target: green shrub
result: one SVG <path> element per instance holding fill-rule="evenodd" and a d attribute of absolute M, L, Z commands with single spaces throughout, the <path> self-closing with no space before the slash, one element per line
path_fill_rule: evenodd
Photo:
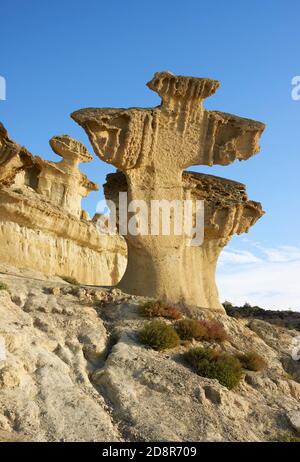
<path fill-rule="evenodd" d="M 191 319 L 184 319 L 179 321 L 175 324 L 175 328 L 180 338 L 183 340 L 202 339 L 206 337 L 207 333 L 206 327 L 202 325 L 199 321 Z"/>
<path fill-rule="evenodd" d="M 150 322 L 145 325 L 140 333 L 140 339 L 143 344 L 147 345 L 156 350 L 162 350 L 175 347 L 180 344 L 180 340 L 178 335 L 172 327 L 161 320 L 155 320 Z"/>
<path fill-rule="evenodd" d="M 170 304 L 164 303 L 160 301 L 149 301 L 139 306 L 140 313 L 144 316 L 149 318 L 162 317 L 170 319 L 176 319 L 174 320 L 180 319 L 182 315 L 180 311 L 174 306 Z"/>
<path fill-rule="evenodd" d="M 239 355 L 238 358 L 242 364 L 243 368 L 253 371 L 261 371 L 267 367 L 267 363 L 263 357 L 257 353 L 253 351 L 250 351 L 245 354 Z"/>
<path fill-rule="evenodd" d="M 23 192 L 21 188 L 17 188 L 13 190 L 15 193 L 19 194 L 23 194 Z"/>
<path fill-rule="evenodd" d="M 81 284 L 76 280 L 77 279 L 72 277 L 66 276 L 60 276 L 61 278 L 62 279 L 68 283 L 74 285 L 78 286 L 79 285 Z"/>
<path fill-rule="evenodd" d="M 199 320 L 185 319 L 177 322 L 175 327 L 179 335 L 182 340 L 193 340 L 191 339 L 201 340 L 216 341 L 221 342 L 227 340 L 228 336 L 223 326 L 220 322 L 216 321 L 204 320 Z"/>
<path fill-rule="evenodd" d="M 223 385 L 230 389 L 231 389 L 237 386 L 242 376 L 242 369 L 240 361 L 236 357 L 224 352 L 197 347 L 191 349 L 184 354 L 186 360 L 194 369 L 198 375 L 209 378 L 216 379 Z"/>
<path fill-rule="evenodd" d="M 300 436 L 293 434 L 295 433 L 290 432 L 286 432 L 286 433 L 279 434 L 276 438 L 276 442 L 287 442 L 285 443 L 293 442 L 291 443 L 298 442 L 299 444 L 300 440 Z"/>
<path fill-rule="evenodd" d="M 5 290 L 9 292 L 9 288 L 8 288 L 7 284 L 6 284 L 2 282 L 0 282 L 0 290 Z"/>

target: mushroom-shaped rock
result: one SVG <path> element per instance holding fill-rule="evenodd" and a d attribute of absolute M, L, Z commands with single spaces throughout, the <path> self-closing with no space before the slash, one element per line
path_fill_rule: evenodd
<path fill-rule="evenodd" d="M 56 205 L 60 206 L 68 212 L 80 218 L 82 212 L 81 207 L 81 202 L 82 198 L 87 196 L 90 192 L 98 190 L 97 185 L 88 179 L 85 174 L 81 173 L 79 169 L 79 163 L 88 162 L 92 160 L 92 156 L 83 144 L 67 135 L 53 136 L 49 142 L 54 152 L 58 155 L 63 158 L 60 162 L 42 162 L 42 170 L 39 176 L 39 184 L 38 191 Z"/>
<path fill-rule="evenodd" d="M 158 93 L 162 99 L 161 105 L 154 108 L 132 108 L 128 109 L 96 108 L 82 109 L 73 113 L 71 117 L 85 129 L 95 152 L 101 159 L 114 165 L 125 174 L 128 201 L 144 200 L 151 210 L 152 201 L 184 201 L 187 196 L 193 200 L 201 200 L 201 193 L 205 198 L 205 241 L 195 249 L 186 245 L 186 236 L 173 234 L 167 236 L 161 231 L 155 234 L 124 236 L 128 245 L 128 266 L 119 286 L 126 292 L 156 297 L 162 297 L 177 302 L 182 301 L 204 307 L 221 309 L 214 281 L 214 269 L 220 249 L 233 233 L 246 231 L 262 214 L 260 205 L 247 200 L 243 185 L 212 177 L 183 175 L 183 170 L 193 165 L 227 165 L 236 160 L 245 160 L 259 152 L 259 138 L 265 128 L 263 123 L 217 111 L 208 111 L 203 107 L 202 100 L 213 94 L 219 86 L 219 82 L 210 79 L 176 76 L 168 72 L 160 72 L 148 83 L 148 87 Z M 221 186 L 232 191 L 238 202 L 230 202 L 230 196 L 220 194 L 217 202 L 212 199 Z M 192 188 L 185 182 L 190 182 Z"/>
<path fill-rule="evenodd" d="M 71 170 L 77 169 L 80 163 L 85 163 L 89 162 L 93 159 L 92 155 L 88 152 L 87 148 L 80 142 L 74 139 L 67 135 L 53 136 L 49 141 L 51 147 L 56 154 L 60 156 L 64 159 L 64 165 Z"/>

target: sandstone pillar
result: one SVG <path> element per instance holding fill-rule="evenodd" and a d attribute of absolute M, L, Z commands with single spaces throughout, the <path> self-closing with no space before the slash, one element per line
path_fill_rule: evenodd
<path fill-rule="evenodd" d="M 205 181 L 205 176 L 183 174 L 184 169 L 193 165 L 227 165 L 236 160 L 245 160 L 259 151 L 258 140 L 264 128 L 262 123 L 228 114 L 204 109 L 203 100 L 214 93 L 219 85 L 218 81 L 202 78 L 184 77 L 164 72 L 156 74 L 148 84 L 149 88 L 157 92 L 162 99 L 161 105 L 155 108 L 105 109 L 91 108 L 77 111 L 71 115 L 86 131 L 96 154 L 103 160 L 114 165 L 125 174 L 125 188 L 128 192 L 128 201 L 142 199 L 150 206 L 151 200 L 180 200 L 190 197 L 205 200 L 205 218 L 204 243 L 197 247 L 186 246 L 186 236 L 149 235 L 125 236 L 128 247 L 128 261 L 127 268 L 119 286 L 124 292 L 167 299 L 176 302 L 183 302 L 213 309 L 221 309 L 215 282 L 215 267 L 220 251 L 232 234 L 246 231 L 263 214 L 260 205 L 247 200 L 243 185 L 221 179 Z M 230 201 L 228 194 L 232 194 L 234 200 Z"/>

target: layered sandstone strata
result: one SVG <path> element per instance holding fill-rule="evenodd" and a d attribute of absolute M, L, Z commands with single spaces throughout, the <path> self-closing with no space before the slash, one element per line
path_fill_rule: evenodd
<path fill-rule="evenodd" d="M 81 208 L 81 199 L 98 187 L 79 171 L 78 164 L 92 159 L 86 148 L 79 142 L 65 135 L 52 138 L 50 143 L 56 153 L 64 157 L 61 162 L 56 163 L 34 156 L 24 148 L 10 139 L 4 127 L 0 124 L 0 261 L 14 266 L 34 269 L 47 274 L 72 277 L 83 283 L 89 284 L 110 285 L 117 283 L 122 275 L 126 264 L 126 251 L 123 240 L 118 236 L 100 235 L 95 222 L 89 220 L 88 216 Z"/>
<path fill-rule="evenodd" d="M 105 109 L 90 108 L 77 111 L 71 115 L 86 131 L 96 154 L 103 160 L 114 165 L 125 174 L 129 201 L 144 200 L 151 209 L 152 200 L 183 201 L 190 187 L 184 184 L 182 177 L 184 168 L 194 165 L 227 165 L 236 160 L 245 160 L 259 151 L 259 138 L 265 128 L 262 123 L 217 111 L 209 111 L 203 108 L 203 100 L 214 93 L 220 83 L 211 79 L 176 76 L 167 72 L 156 73 L 148 88 L 157 92 L 162 99 L 161 105 L 155 108 Z M 119 286 L 124 292 L 169 299 L 176 302 L 180 301 L 208 308 L 222 309 L 218 297 L 214 275 L 217 258 L 222 247 L 232 234 L 246 231 L 262 214 L 260 205 L 248 202 L 242 186 L 222 179 L 214 180 L 199 176 L 188 177 L 194 188 L 189 197 L 205 195 L 207 219 L 204 244 L 195 248 L 188 248 L 184 235 L 130 235 L 125 236 L 128 247 L 128 265 Z M 236 201 L 231 202 L 229 190 Z M 223 186 L 218 193 L 218 184 Z M 220 200 L 223 206 L 219 209 Z"/>

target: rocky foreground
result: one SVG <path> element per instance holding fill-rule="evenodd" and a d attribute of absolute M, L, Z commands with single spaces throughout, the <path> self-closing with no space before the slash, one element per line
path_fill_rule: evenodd
<path fill-rule="evenodd" d="M 183 354 L 187 347 L 183 345 L 172 350 L 157 352 L 142 345 L 139 340 L 139 331 L 146 321 L 139 314 L 138 305 L 146 299 L 129 296 L 117 290 L 69 285 L 59 278 L 50 279 L 36 273 L 0 267 L 0 336 L 6 340 L 6 359 L 0 361 L 0 441 L 277 441 L 295 438 L 300 429 L 300 363 L 291 358 L 291 352 L 299 333 L 255 319 L 236 319 L 223 314 L 216 315 L 223 323 L 230 337 L 221 347 L 231 353 L 255 351 L 267 359 L 268 367 L 262 372 L 244 371 L 244 376 L 238 387 L 230 391 L 215 380 L 201 377 L 194 373 L 184 361 Z M 191 318 L 214 316 L 206 310 L 200 311 L 185 308 L 185 313 Z"/>

